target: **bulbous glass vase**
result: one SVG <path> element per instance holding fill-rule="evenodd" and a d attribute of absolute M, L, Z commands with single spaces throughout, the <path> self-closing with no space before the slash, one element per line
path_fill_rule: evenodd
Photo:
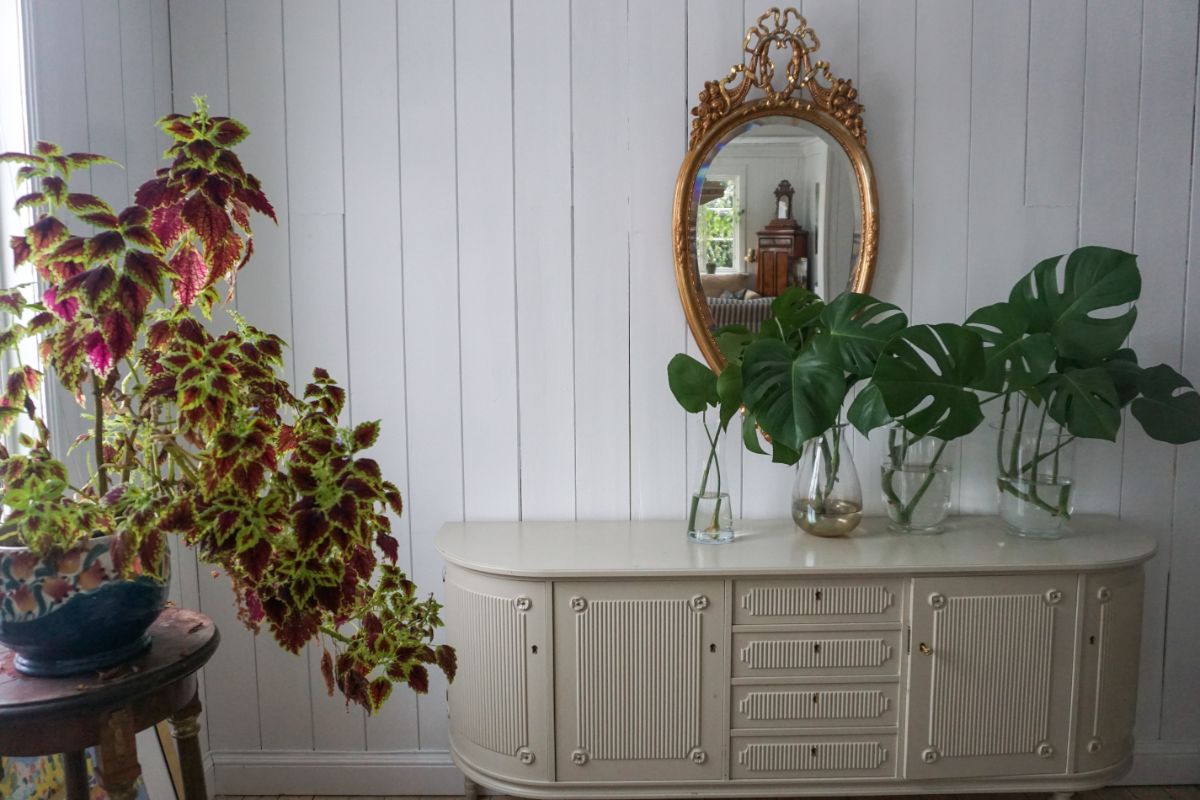
<path fill-rule="evenodd" d="M 797 526 L 809 533 L 824 537 L 835 537 L 847 535 L 861 523 L 863 505 L 861 488 L 847 439 L 849 431 L 847 424 L 839 424 L 807 442 L 800 460 L 792 496 L 792 517 Z"/>

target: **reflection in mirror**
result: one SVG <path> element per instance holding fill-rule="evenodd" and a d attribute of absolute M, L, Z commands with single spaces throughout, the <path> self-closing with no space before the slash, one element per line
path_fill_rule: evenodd
<path fill-rule="evenodd" d="M 821 128 L 807 121 L 780 116 L 764 118 L 738 128 L 706 155 L 693 186 L 694 236 L 692 242 L 701 285 L 715 326 L 742 324 L 754 329 L 769 315 L 771 302 L 789 286 L 805 286 L 828 300 L 849 286 L 862 241 L 861 204 L 851 162 L 841 145 Z"/>

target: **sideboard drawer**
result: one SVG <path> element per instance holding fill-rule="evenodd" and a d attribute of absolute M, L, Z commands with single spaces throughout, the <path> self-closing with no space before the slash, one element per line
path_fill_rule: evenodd
<path fill-rule="evenodd" d="M 884 630 L 849 633 L 827 632 L 736 632 L 733 637 L 733 676 L 739 676 L 872 675 L 898 675 L 900 632 Z"/>
<path fill-rule="evenodd" d="M 734 729 L 816 727 L 877 726 L 896 726 L 898 684 L 891 683 L 738 685 L 732 687 L 731 723 Z"/>
<path fill-rule="evenodd" d="M 901 580 L 884 578 L 859 580 L 851 579 L 792 579 L 734 581 L 734 624 L 751 624 L 847 622 L 898 622 L 900 618 Z"/>
<path fill-rule="evenodd" d="M 730 775 L 734 779 L 750 778 L 755 779 L 869 777 L 894 777 L 896 773 L 896 735 L 864 735 L 732 737 Z"/>

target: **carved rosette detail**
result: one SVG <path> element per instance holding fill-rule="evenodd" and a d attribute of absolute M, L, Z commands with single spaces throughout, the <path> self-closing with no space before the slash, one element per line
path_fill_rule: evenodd
<path fill-rule="evenodd" d="M 743 43 L 744 63 L 733 66 L 725 78 L 705 82 L 692 113 L 694 117 L 690 145 L 692 149 L 715 124 L 744 102 L 752 88 L 762 90 L 767 104 L 798 105 L 799 97 L 792 97 L 803 86 L 814 105 L 830 114 L 862 145 L 866 146 L 866 132 L 862 117 L 864 106 L 857 101 L 858 92 L 850 80 L 838 78 L 832 74 L 827 61 L 814 61 L 811 56 L 820 49 L 820 41 L 803 16 L 794 8 L 771 8 L 748 30 Z M 781 87 L 775 88 L 776 68 L 770 54 L 772 49 L 791 48 L 791 56 L 785 68 Z"/>

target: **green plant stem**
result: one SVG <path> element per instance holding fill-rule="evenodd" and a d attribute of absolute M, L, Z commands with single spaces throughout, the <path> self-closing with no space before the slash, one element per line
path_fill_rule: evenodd
<path fill-rule="evenodd" d="M 343 644 L 349 644 L 352 642 L 351 638 L 344 635 L 335 628 L 331 626 L 322 626 L 319 628 L 320 632 L 334 640 Z"/>
<path fill-rule="evenodd" d="M 716 462 L 717 494 L 717 500 L 712 521 L 709 530 L 717 529 L 718 525 L 721 498 L 720 493 L 721 478 L 720 473 L 720 467 L 716 457 L 717 449 L 717 443 L 720 432 L 714 437 L 707 423 L 706 415 L 702 415 L 702 420 L 707 440 L 709 444 L 709 453 L 702 473 L 698 492 L 693 495 L 689 514 L 688 531 L 696 531 L 696 519 L 700 499 L 706 494 L 709 475 L 711 469 Z"/>
<path fill-rule="evenodd" d="M 104 444 L 103 440 L 104 424 L 102 389 L 99 376 L 93 372 L 92 378 L 93 394 L 95 409 L 95 434 L 94 449 L 96 461 L 97 477 L 97 491 L 102 498 L 108 491 L 108 481 L 107 470 L 104 463 Z"/>
<path fill-rule="evenodd" d="M 1000 429 L 996 436 L 996 458 L 998 474 L 1002 475 L 1006 472 L 1003 457 L 1003 445 L 1004 443 L 1003 432 L 1006 428 L 1011 405 L 1011 394 L 1006 393 L 1004 396 L 1004 403 L 1001 414 Z"/>
<path fill-rule="evenodd" d="M 1023 434 L 1025 421 L 1030 401 L 1028 397 L 1023 397 L 1015 431 L 1010 448 L 1009 469 L 1009 475 L 1019 475 L 1018 469 L 1021 437 Z"/>
<path fill-rule="evenodd" d="M 909 502 L 901 510 L 902 521 L 906 524 L 910 523 L 917 506 L 928 490 L 937 474 L 935 469 L 939 460 L 948 444 L 948 440 L 942 440 L 934 454 L 922 483 Z"/>

